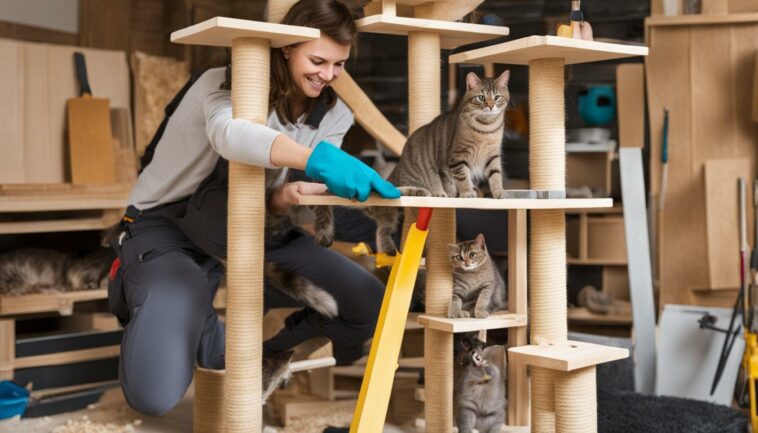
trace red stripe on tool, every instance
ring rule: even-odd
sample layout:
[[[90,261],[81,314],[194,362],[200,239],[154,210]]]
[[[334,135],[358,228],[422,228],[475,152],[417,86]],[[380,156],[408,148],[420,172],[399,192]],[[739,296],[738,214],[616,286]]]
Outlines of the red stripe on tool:
[[[121,265],[121,262],[119,258],[116,258],[112,263],[111,268],[110,266],[109,278],[111,281],[115,280],[117,272]]]
[[[418,219],[417,217],[416,226],[419,230],[426,231],[428,228],[432,216],[433,208],[419,208]]]

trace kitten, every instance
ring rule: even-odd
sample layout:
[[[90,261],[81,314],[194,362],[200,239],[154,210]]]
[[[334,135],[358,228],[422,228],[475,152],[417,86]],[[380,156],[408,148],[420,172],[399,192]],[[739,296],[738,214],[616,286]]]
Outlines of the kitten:
[[[457,354],[454,369],[454,413],[459,433],[471,433],[475,427],[480,433],[496,433],[500,432],[505,419],[506,401],[504,377],[496,363],[488,361],[483,342],[464,333],[460,340],[462,350]]]
[[[493,198],[504,198],[501,152],[505,121],[504,114],[511,96],[508,90],[509,70],[494,79],[480,79],[474,72],[466,76],[467,90],[454,109],[450,112],[441,114],[430,123],[418,129],[409,138],[397,165],[388,178],[405,196],[425,196],[470,198],[478,196],[476,187],[487,180]],[[363,210],[377,222],[377,251],[391,254],[398,249],[392,236],[398,230],[400,210],[393,208],[374,207]]]
[[[483,234],[479,234],[475,240],[451,244],[448,247],[453,267],[453,295],[448,310],[448,318],[466,318],[470,317],[487,318],[491,312],[501,310],[506,307],[506,287],[504,281],[487,250]]]
[[[288,380],[290,375],[289,371],[290,363],[294,353],[293,349],[284,352],[269,354],[263,357],[262,364],[262,404],[265,404],[267,399],[280,385]]]
[[[67,291],[88,290],[107,289],[108,281],[108,275],[112,261],[116,258],[111,249],[101,248],[80,257],[74,257],[69,260],[66,267],[65,278],[65,288]]]
[[[29,248],[10,251],[0,255],[0,295],[20,295],[58,291],[63,290],[65,285],[65,275],[68,255],[57,251]]]

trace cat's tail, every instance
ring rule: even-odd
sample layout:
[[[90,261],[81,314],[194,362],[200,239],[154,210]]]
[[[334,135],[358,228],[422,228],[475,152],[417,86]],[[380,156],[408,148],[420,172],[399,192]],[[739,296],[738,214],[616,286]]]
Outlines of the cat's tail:
[[[324,316],[331,319],[338,315],[338,306],[336,301],[332,295],[322,288],[316,285],[309,280],[278,265],[270,262],[266,262],[265,269],[265,276],[271,280],[277,288],[295,300],[300,302]]]

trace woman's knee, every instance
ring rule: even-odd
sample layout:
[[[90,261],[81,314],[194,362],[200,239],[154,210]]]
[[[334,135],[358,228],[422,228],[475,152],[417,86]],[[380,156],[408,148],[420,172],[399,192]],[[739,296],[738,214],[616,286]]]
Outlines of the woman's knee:
[[[140,413],[149,416],[161,416],[165,414],[174,407],[181,400],[183,393],[177,393],[173,390],[164,387],[143,383],[134,383],[134,381],[122,380],[122,389],[124,393],[126,401],[131,408]]]

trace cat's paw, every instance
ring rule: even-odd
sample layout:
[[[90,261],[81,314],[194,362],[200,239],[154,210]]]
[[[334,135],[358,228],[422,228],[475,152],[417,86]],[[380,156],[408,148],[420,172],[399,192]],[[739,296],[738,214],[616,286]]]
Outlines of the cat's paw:
[[[493,195],[493,198],[500,199],[504,199],[508,198],[509,194],[508,193],[506,190],[502,190]]]
[[[459,198],[477,198],[478,196],[476,192],[477,191],[472,190],[470,191],[463,191],[459,193]]]
[[[414,187],[399,187],[398,189],[403,196],[411,196],[422,197],[426,196],[427,197],[432,196],[432,192],[426,188]]]
[[[488,317],[489,317],[490,314],[488,310],[484,309],[475,309],[474,314],[475,318],[484,319]]]
[[[467,311],[462,310],[455,308],[450,308],[448,311],[448,318],[454,318],[452,319],[461,318],[469,318],[471,314]]]
[[[432,195],[434,197],[440,197],[444,198],[448,197],[448,194],[446,192],[442,191],[438,192],[433,192]]]

